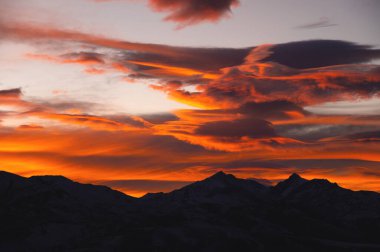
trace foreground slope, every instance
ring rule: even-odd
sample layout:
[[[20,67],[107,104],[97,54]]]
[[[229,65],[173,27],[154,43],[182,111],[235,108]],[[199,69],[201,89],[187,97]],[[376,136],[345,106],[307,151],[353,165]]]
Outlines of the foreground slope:
[[[135,199],[122,193],[103,186],[86,185],[74,182],[62,176],[35,176],[27,179],[10,173],[0,172],[0,251],[43,251],[61,247],[68,242],[80,243],[83,238],[97,234],[101,230],[112,229],[113,223],[118,221],[123,214],[125,206]]]
[[[380,251],[380,194],[373,192],[356,192],[342,188],[326,180],[306,180],[295,174],[273,187],[264,186],[253,180],[238,179],[233,176],[220,172],[206,179],[169,193],[148,194],[139,200],[102,186],[85,185],[73,182],[63,177],[44,176],[25,178],[13,174],[2,172],[0,176],[0,251],[204,251]]]

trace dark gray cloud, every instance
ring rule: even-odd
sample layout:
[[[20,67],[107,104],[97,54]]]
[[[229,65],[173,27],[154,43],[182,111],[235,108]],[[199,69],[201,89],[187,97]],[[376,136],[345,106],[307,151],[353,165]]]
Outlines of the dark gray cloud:
[[[314,125],[299,123],[301,124],[281,125],[275,126],[275,129],[278,134],[284,136],[302,141],[316,141],[327,138],[333,138],[338,137],[344,135],[349,135],[360,134],[363,132],[376,130],[379,126],[371,125],[352,125],[348,123],[339,125],[335,124],[318,124]]]
[[[318,21],[305,24],[298,26],[295,28],[304,29],[311,29],[324,28],[328,27],[337,26],[337,24],[332,23],[327,17],[323,17],[318,20]]]
[[[275,100],[277,101],[263,102],[249,102],[244,104],[237,109],[232,110],[232,111],[250,116],[264,119],[268,120],[272,120],[287,119],[292,118],[291,112],[295,112],[302,116],[310,115],[310,113],[306,111],[301,107],[291,102],[284,100]]]
[[[324,169],[337,170],[338,174],[341,168],[343,173],[348,167],[355,168],[359,168],[364,167],[367,169],[372,170],[370,169],[376,170],[380,169],[380,162],[364,160],[356,159],[293,159],[289,160],[277,160],[275,161],[284,165],[284,166],[293,167],[297,169]]]
[[[227,162],[220,164],[209,164],[217,169],[222,169],[231,171],[236,170],[243,168],[252,168],[252,177],[255,177],[255,172],[259,172],[253,168],[260,168],[278,170],[287,170],[292,169],[296,170],[298,169],[301,171],[309,169],[325,169],[329,170],[340,169],[345,169],[348,167],[352,167],[357,168],[364,167],[368,169],[373,169],[375,170],[380,169],[380,162],[364,160],[356,159],[352,159],[346,158],[348,159],[288,159],[266,160],[259,161],[255,160],[242,160],[231,162]]]
[[[80,51],[82,52],[77,52],[69,53],[61,55],[61,57],[63,60],[76,62],[76,63],[87,64],[103,64],[105,63],[104,59],[105,55],[103,54],[98,53],[94,52]]]
[[[356,64],[369,62],[371,60],[380,58],[380,50],[367,45],[360,45],[346,41],[334,40],[312,40],[308,41],[300,41],[274,45],[271,49],[272,54],[262,61],[271,61],[279,63],[283,65],[300,69],[346,64]]]
[[[231,11],[231,7],[235,6],[239,4],[239,0],[173,0],[149,0],[149,3],[152,8],[157,11],[164,11],[169,13],[165,18],[165,20],[171,21],[179,23],[181,27],[206,21],[216,21],[223,17]]]
[[[232,121],[220,121],[207,123],[200,126],[196,129],[195,133],[201,135],[213,136],[220,137],[240,137],[247,136],[253,138],[260,138],[275,137],[276,134],[270,122],[265,121],[260,119],[252,118],[245,118]]]
[[[351,141],[370,142],[380,142],[380,131],[378,130],[374,131],[362,132],[358,133],[340,136],[335,137],[333,140],[347,141]]]
[[[156,114],[146,114],[140,115],[140,117],[149,122],[155,124],[161,124],[170,121],[175,121],[180,119],[175,115],[171,113],[158,113]]]
[[[21,88],[16,88],[12,89],[0,90],[0,98],[17,98],[21,96],[22,95],[22,91]]]
[[[127,61],[134,61],[155,63],[198,70],[209,71],[217,71],[222,68],[243,64],[245,56],[250,52],[251,48],[203,48],[181,47],[169,47],[176,54],[170,55],[160,53],[140,52],[125,52],[124,55],[125,64],[131,64]],[[140,65],[139,69],[147,69],[141,66]]]

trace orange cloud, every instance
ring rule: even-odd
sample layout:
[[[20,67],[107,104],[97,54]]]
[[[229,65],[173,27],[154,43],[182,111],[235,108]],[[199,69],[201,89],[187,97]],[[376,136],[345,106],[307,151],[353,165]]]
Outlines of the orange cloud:
[[[96,68],[86,68],[85,71],[86,73],[91,74],[98,75],[103,74],[107,71],[102,69]]]
[[[107,180],[163,180],[190,181],[202,179],[218,170],[224,170],[244,178],[253,177],[267,178],[274,180],[284,178],[291,172],[298,172],[307,178],[316,177],[326,177],[346,186],[357,189],[376,189],[376,184],[359,184],[365,181],[379,181],[380,174],[377,175],[375,167],[380,167],[379,142],[368,143],[364,144],[352,142],[348,143],[330,142],[308,145],[294,145],[289,149],[284,142],[283,147],[259,148],[252,150],[240,150],[236,152],[224,152],[207,150],[190,145],[169,136],[158,136],[146,131],[98,131],[91,128],[84,130],[65,129],[58,127],[50,127],[37,130],[9,130],[2,129],[0,140],[0,164],[3,169],[27,176],[39,174],[60,174],[79,181],[96,183]],[[367,163],[341,162],[339,167],[334,163],[330,165],[319,161],[324,160],[345,159],[348,155],[351,159],[368,160]],[[124,187],[114,185],[114,187],[135,195],[142,195],[149,189]],[[313,160],[317,169],[309,163],[294,166],[286,160]],[[205,145],[218,143],[215,139],[203,139]],[[232,143],[219,143],[224,148]],[[252,160],[257,163],[250,163],[244,160]],[[235,146],[245,147],[244,143]],[[368,166],[368,170],[360,169]],[[371,161],[373,167],[367,164]]]
[[[119,122],[102,117],[89,115],[73,114],[60,114],[41,112],[30,112],[29,115],[51,120],[57,120],[63,123],[71,124],[80,126],[84,126],[99,130],[104,130],[117,131],[124,130],[122,131],[144,130],[138,127]]]
[[[220,76],[217,74],[209,73],[187,68],[178,67],[161,64],[156,63],[144,62],[133,61],[129,61],[129,63],[132,63],[136,65],[143,66],[147,66],[157,68],[151,70],[145,70],[144,73],[157,75],[161,75],[166,76],[164,75],[173,76],[198,76],[202,78],[209,79],[216,79]],[[160,69],[158,71],[155,69]]]

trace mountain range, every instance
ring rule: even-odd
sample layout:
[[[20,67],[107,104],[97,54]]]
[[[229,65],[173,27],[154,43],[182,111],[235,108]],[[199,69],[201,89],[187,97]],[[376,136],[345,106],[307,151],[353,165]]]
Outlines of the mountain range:
[[[263,185],[252,179],[240,179],[222,172],[169,193],[150,193],[140,198],[132,197],[104,186],[81,184],[60,176],[35,176],[27,178],[6,172],[0,172],[0,251],[116,251],[153,251],[157,252],[220,251],[380,251],[380,194],[375,192],[350,190],[324,179],[307,180],[295,174],[274,186]]]

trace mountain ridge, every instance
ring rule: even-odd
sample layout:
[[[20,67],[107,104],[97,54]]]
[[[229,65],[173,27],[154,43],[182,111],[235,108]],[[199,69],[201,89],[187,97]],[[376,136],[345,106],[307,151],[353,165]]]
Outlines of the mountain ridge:
[[[379,251],[380,215],[380,194],[375,192],[353,191],[341,187],[324,179],[307,180],[296,174],[274,186],[265,186],[251,179],[240,179],[230,174],[219,172],[209,177],[168,193],[148,194],[140,198],[134,198],[104,186],[77,183],[62,176],[35,176],[28,178],[5,172],[0,173],[0,251],[195,251],[283,251]]]
[[[296,187],[301,183],[311,181],[318,182],[322,184],[332,185],[337,186],[343,189],[348,190],[355,192],[369,192],[373,193],[380,194],[380,193],[375,191],[359,190],[354,191],[350,189],[341,187],[335,182],[331,182],[326,179],[320,179],[316,178],[311,180],[308,180],[304,178],[297,173],[292,173],[288,178],[281,181],[274,185],[269,185],[259,182],[264,179],[249,178],[245,179],[241,178],[238,178],[231,174],[226,173],[222,171],[217,172],[210,176],[202,180],[196,181],[188,185],[181,188],[176,189],[170,192],[159,192],[153,193],[149,192],[144,195],[140,197],[134,197],[116,189],[113,189],[106,185],[86,183],[87,184],[76,182],[64,176],[60,175],[36,175],[28,177],[24,177],[10,172],[0,170],[0,182],[4,182],[1,180],[6,177],[15,179],[19,181],[34,180],[38,180],[43,181],[46,183],[51,183],[55,184],[59,181],[63,182],[64,181],[82,185],[90,186],[107,188],[113,191],[118,192],[132,198],[143,198],[147,195],[158,194],[166,194],[177,191],[192,185],[201,182],[220,180],[226,181],[227,178],[237,180],[244,181],[250,183],[252,182],[263,188],[277,188],[278,190],[286,185],[290,184],[294,187]]]

